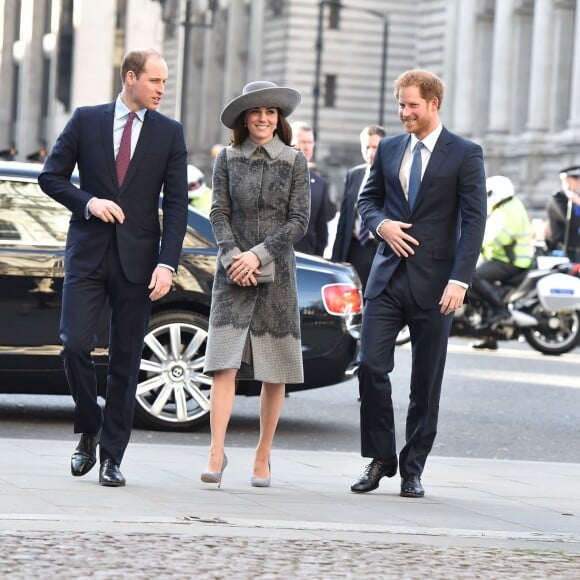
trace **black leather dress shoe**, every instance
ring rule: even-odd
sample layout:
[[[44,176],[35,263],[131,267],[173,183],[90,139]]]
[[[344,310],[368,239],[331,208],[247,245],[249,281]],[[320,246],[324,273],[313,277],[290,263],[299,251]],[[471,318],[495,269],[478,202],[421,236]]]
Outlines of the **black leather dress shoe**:
[[[120,471],[119,466],[111,459],[105,459],[102,463],[100,467],[99,481],[100,485],[114,487],[124,486],[126,484],[126,480]]]
[[[420,498],[424,496],[424,490],[421,483],[420,476],[416,475],[411,475],[406,477],[402,477],[401,484],[401,489],[400,496],[404,497],[415,498]]]
[[[485,337],[484,339],[478,342],[471,344],[471,348],[478,350],[486,350],[484,349],[493,350],[498,350],[498,345],[496,339],[492,337]]]
[[[78,445],[71,457],[71,472],[73,476],[82,476],[89,472],[92,469],[96,462],[96,450],[98,442],[98,435],[82,434]]]
[[[393,477],[397,472],[397,466],[398,464],[396,456],[392,460],[382,460],[374,459],[368,464],[363,472],[351,486],[351,491],[358,493],[368,492],[378,488],[380,479],[383,477]]]

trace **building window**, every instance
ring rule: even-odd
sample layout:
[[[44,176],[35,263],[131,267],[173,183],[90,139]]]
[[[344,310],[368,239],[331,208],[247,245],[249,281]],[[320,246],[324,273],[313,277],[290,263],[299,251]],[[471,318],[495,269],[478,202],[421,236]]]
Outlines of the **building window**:
[[[339,2],[333,3],[335,2],[330,2],[329,5],[330,10],[329,19],[329,29],[334,30],[338,30],[340,27],[340,19],[341,7]]]
[[[270,15],[275,18],[281,17],[283,15],[284,5],[284,0],[269,0],[268,6],[269,6]]]
[[[73,14],[74,6],[73,0],[64,0],[61,9],[59,31],[58,49],[57,70],[56,95],[58,100],[63,104],[65,111],[69,112],[71,104],[71,86],[74,39]]]
[[[336,91],[337,79],[336,75],[325,75],[324,106],[328,108],[334,108],[336,105]]]

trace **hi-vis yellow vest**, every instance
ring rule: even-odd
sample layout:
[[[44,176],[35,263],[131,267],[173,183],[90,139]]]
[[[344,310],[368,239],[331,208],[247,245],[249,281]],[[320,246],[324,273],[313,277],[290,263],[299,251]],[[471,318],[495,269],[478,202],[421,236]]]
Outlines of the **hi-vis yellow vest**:
[[[532,226],[525,206],[518,198],[512,197],[493,208],[487,220],[482,250],[482,255],[486,260],[495,259],[525,269],[530,268],[533,262],[534,250],[532,238]]]

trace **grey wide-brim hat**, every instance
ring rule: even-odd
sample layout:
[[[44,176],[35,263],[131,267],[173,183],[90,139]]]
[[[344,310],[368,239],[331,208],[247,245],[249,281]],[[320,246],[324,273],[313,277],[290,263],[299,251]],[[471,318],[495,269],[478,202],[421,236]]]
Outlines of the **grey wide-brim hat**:
[[[258,107],[278,107],[286,118],[294,111],[301,101],[301,94],[296,90],[285,87],[279,87],[274,83],[267,81],[255,81],[245,85],[241,95],[235,98],[226,105],[221,113],[221,122],[227,127],[232,129],[236,120],[240,114],[247,110]]]

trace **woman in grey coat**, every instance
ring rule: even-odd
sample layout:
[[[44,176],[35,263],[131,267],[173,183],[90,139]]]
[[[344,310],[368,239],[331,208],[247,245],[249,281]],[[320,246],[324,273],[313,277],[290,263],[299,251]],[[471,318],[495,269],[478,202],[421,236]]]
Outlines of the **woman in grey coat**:
[[[299,104],[301,97],[297,91],[262,80],[245,85],[242,95],[231,101],[221,113],[222,124],[233,130],[231,145],[221,150],[214,164],[212,205],[210,218],[219,249],[213,292],[204,372],[213,377],[210,415],[211,441],[207,466],[201,477],[203,482],[220,484],[227,461],[224,450],[226,433],[234,402],[236,378],[262,381],[260,404],[260,436],[255,455],[251,485],[264,487],[270,485],[270,453],[285,394],[285,383],[303,383],[303,375],[296,277],[296,265],[293,245],[305,235],[310,211],[309,175],[305,156],[290,146],[291,129],[286,119]]]

